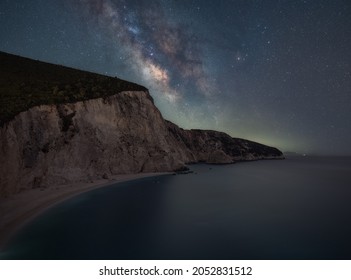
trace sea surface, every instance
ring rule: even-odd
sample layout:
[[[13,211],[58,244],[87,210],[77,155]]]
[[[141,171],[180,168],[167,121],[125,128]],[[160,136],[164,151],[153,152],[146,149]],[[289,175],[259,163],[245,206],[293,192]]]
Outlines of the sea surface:
[[[0,257],[4,259],[259,259],[351,259],[351,157],[294,157],[283,160],[273,160],[239,163],[231,165],[208,165],[202,164],[189,166],[195,173],[184,175],[168,175],[125,182],[95,190],[78,196],[49,209],[30,223],[14,237]]]

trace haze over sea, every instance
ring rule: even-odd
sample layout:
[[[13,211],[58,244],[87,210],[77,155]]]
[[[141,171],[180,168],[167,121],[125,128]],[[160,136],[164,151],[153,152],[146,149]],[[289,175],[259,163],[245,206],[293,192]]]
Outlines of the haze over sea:
[[[16,235],[0,257],[4,259],[351,259],[351,224],[349,220],[351,211],[351,157],[293,157],[283,160],[259,161],[220,166],[199,164],[190,167],[195,173],[184,175],[167,175],[121,183],[82,194],[50,209],[31,222]]]

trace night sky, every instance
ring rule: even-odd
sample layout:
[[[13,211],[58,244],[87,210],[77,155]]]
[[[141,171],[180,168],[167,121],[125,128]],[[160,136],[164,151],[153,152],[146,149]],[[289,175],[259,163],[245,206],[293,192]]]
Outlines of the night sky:
[[[0,50],[36,59],[118,77],[138,83],[147,87],[164,117],[185,128],[200,128],[224,131],[235,137],[245,138],[277,147],[284,151],[325,154],[351,154],[351,0],[264,1],[236,0],[66,0],[0,0]]]

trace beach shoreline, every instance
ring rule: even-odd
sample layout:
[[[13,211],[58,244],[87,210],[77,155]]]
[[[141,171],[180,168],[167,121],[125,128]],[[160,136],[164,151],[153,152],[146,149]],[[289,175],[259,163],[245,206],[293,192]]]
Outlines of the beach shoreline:
[[[106,187],[119,183],[149,177],[155,177],[170,174],[169,172],[161,172],[159,173],[149,173],[123,174],[111,176],[109,179],[101,179],[88,183],[81,182],[57,186],[27,190],[10,196],[6,198],[2,198],[0,201],[0,252],[4,251],[6,246],[15,234],[36,217],[46,211],[50,208],[71,198],[86,192],[94,190],[99,188]]]

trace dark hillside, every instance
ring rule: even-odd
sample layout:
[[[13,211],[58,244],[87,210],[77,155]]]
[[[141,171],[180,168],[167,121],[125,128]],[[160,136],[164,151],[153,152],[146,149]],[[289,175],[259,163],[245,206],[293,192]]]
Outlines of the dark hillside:
[[[129,91],[147,90],[142,86],[116,78],[101,75],[89,72],[77,70],[71,68],[38,61],[18,56],[0,52],[0,126],[12,119],[15,115],[36,105],[68,103],[113,95],[122,91]]]

